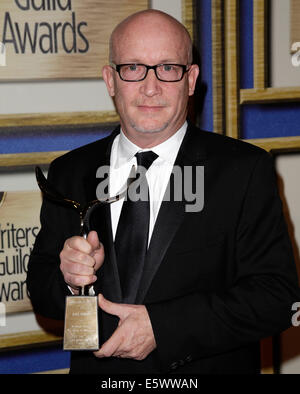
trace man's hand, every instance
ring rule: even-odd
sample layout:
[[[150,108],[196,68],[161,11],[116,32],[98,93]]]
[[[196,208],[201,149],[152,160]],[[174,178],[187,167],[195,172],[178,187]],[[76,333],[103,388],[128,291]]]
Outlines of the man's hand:
[[[78,288],[83,286],[92,284],[97,280],[96,271],[102,266],[104,259],[104,250],[103,246],[99,241],[98,236],[96,231],[91,231],[86,239],[82,237],[76,236],[70,238],[66,240],[64,247],[60,254],[60,262],[61,260],[60,268],[63,274],[65,282],[70,286],[75,294],[78,294]]]
[[[100,308],[107,313],[120,317],[119,326],[109,339],[104,343],[99,351],[94,352],[95,356],[100,358],[105,357],[114,357],[129,358],[137,360],[143,360],[156,348],[156,344],[149,316],[145,306],[141,305],[119,304],[111,302],[105,299],[100,293],[98,299]]]

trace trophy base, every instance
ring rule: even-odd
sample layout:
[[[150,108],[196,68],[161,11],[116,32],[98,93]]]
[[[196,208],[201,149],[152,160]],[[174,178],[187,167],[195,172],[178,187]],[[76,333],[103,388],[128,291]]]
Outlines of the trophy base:
[[[64,335],[63,350],[86,350],[95,351],[99,349],[98,317],[98,304],[96,296],[67,296],[66,300]]]

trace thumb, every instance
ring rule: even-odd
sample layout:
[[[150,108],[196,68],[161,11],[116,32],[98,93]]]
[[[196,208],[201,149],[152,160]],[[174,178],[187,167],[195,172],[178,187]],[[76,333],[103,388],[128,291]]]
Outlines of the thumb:
[[[124,305],[112,302],[106,299],[102,294],[98,294],[98,302],[99,306],[103,311],[112,315],[118,316],[121,318],[125,317],[124,316]]]
[[[92,231],[88,234],[87,241],[88,241],[90,245],[92,250],[90,254],[91,257],[93,257],[95,262],[94,269],[96,271],[100,268],[104,261],[104,250],[103,246],[99,240],[98,235],[96,231]]]
[[[100,249],[100,243],[97,232],[95,231],[90,231],[88,235],[87,240],[92,247],[93,251]]]

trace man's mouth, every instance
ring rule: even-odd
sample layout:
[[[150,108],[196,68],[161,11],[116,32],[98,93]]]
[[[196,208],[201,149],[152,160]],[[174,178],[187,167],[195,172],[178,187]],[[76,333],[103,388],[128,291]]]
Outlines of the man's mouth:
[[[161,111],[164,107],[165,106],[159,105],[139,105],[137,106],[139,110],[145,112],[149,112],[149,113]]]

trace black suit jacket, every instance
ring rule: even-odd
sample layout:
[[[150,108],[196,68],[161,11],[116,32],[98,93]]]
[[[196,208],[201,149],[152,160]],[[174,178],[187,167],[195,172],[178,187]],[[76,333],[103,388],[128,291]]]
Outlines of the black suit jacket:
[[[184,194],[182,201],[163,201],[154,228],[141,281],[135,303],[147,306],[158,348],[142,361],[111,358],[97,360],[91,352],[72,352],[71,373],[259,373],[259,339],[281,332],[291,325],[291,304],[298,300],[297,276],[277,188],[272,159],[265,151],[246,143],[212,133],[201,131],[190,124],[174,164],[182,168],[204,166],[204,208],[198,212],[187,212],[187,203]],[[69,293],[59,268],[59,254],[66,239],[79,232],[78,214],[71,209],[44,200],[41,212],[41,230],[37,238],[29,263],[27,283],[34,309],[41,314],[63,320],[65,297]],[[102,180],[95,177],[98,167],[109,164],[112,141],[120,129],[116,129],[109,137],[75,150],[55,160],[50,166],[48,178],[61,193],[81,202],[94,200],[97,184]],[[112,236],[109,206],[105,206],[98,209],[91,217],[91,227],[97,231],[104,245],[106,254],[104,265],[97,273],[98,279],[94,286],[97,293],[101,291],[108,300],[122,303],[122,297]],[[99,311],[101,343],[108,339],[117,326],[118,318]],[[196,182],[195,173],[191,182]]]

